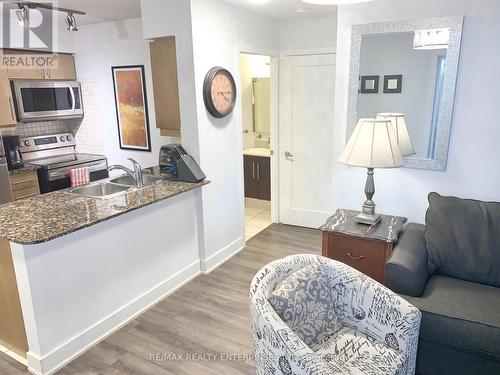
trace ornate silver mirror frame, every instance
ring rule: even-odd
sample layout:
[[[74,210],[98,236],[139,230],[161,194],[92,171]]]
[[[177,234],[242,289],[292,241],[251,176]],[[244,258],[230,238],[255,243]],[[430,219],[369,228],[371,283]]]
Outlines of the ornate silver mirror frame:
[[[357,113],[361,46],[362,36],[372,34],[382,34],[406,32],[412,32],[416,30],[442,28],[450,28],[450,35],[443,89],[442,99],[438,119],[435,150],[435,159],[429,159],[405,157],[405,167],[412,168],[442,171],[446,170],[455,94],[462,35],[463,16],[449,16],[443,17],[390,22],[353,25],[352,29],[350,70],[349,79],[349,90],[347,124],[347,142],[355,127],[358,119]]]

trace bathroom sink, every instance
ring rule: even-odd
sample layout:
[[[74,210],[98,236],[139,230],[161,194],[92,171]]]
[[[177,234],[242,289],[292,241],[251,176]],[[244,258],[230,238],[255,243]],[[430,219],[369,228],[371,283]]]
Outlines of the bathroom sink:
[[[67,192],[71,194],[79,195],[93,198],[102,199],[110,199],[127,193],[132,190],[131,186],[117,184],[106,181],[106,182],[95,183],[69,189]]]
[[[124,175],[110,180],[110,183],[125,185],[131,187],[135,187],[135,181],[132,177],[128,175]],[[161,182],[163,179],[162,177],[147,175],[148,174],[143,174],[143,187],[154,185]]]

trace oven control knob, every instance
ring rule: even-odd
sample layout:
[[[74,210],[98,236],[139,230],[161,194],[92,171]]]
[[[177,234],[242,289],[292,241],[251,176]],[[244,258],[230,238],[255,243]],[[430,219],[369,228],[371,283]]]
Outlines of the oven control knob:
[[[30,146],[30,141],[29,140],[25,140],[24,143],[25,146],[28,147]]]
[[[70,135],[69,134],[66,138],[67,141],[71,141],[72,140],[72,136]]]
[[[61,136],[60,139],[61,142],[65,142],[65,140],[66,140],[64,136]]]

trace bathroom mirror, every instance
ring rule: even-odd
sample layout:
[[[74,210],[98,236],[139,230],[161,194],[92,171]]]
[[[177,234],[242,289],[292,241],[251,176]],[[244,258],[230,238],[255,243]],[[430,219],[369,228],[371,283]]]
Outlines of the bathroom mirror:
[[[253,130],[255,133],[266,134],[270,134],[270,78],[266,77],[261,78],[252,78],[253,98]]]
[[[447,161],[462,32],[463,16],[452,16],[407,21],[354,25],[352,31],[351,58],[349,92],[347,135],[348,140],[359,118],[375,117],[380,113],[394,113],[403,114],[406,126],[413,148],[405,157],[405,167],[434,170],[445,170]]]

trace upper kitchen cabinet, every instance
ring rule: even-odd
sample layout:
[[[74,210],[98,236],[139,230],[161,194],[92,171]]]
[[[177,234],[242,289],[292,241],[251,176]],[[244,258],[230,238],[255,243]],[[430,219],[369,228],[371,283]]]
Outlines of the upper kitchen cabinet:
[[[181,123],[180,119],[179,96],[177,70],[176,47],[175,36],[170,36],[155,39],[150,44],[150,54],[154,94],[154,99],[156,119],[156,126],[161,129],[161,135],[168,136],[180,137],[180,131]]]
[[[10,127],[15,125],[17,121],[16,120],[13,98],[7,71],[6,69],[0,69],[0,127]]]
[[[50,68],[31,67],[17,68],[7,68],[8,76],[9,80],[19,79],[42,80],[42,79],[65,80],[76,80],[76,73],[73,55],[60,53],[55,53],[56,57],[56,61],[54,61],[54,66]],[[39,52],[16,50],[3,50],[5,55],[13,54],[18,55],[39,55],[43,52]]]
[[[49,79],[60,80],[76,80],[76,72],[74,59],[73,55],[69,54],[57,53],[57,60],[56,68],[48,69]]]

